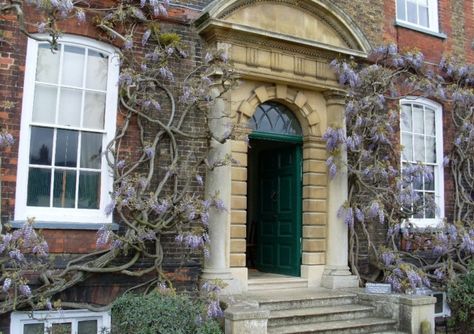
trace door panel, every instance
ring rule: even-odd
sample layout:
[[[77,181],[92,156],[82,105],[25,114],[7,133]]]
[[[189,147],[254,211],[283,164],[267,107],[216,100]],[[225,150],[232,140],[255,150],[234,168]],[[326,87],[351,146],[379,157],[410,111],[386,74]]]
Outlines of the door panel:
[[[301,211],[300,162],[299,147],[294,145],[288,147],[266,150],[259,153],[258,162],[258,179],[257,238],[257,257],[256,266],[260,271],[299,276],[300,272],[300,259]]]

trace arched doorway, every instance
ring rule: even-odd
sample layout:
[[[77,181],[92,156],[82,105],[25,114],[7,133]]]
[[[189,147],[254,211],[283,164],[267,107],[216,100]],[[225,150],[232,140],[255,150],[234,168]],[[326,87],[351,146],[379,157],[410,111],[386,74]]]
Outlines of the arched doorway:
[[[301,225],[302,214],[301,210],[302,186],[301,178],[302,170],[302,144],[303,140],[301,126],[291,110],[281,103],[274,101],[269,101],[259,105],[249,121],[249,125],[252,130],[250,136],[247,191],[248,195],[247,244],[247,266],[262,272],[281,274],[295,276],[300,276],[301,254]]]

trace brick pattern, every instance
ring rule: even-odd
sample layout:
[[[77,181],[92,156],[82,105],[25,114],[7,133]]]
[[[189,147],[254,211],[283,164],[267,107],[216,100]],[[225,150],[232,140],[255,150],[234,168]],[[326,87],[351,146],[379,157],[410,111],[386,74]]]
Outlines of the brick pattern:
[[[327,167],[325,163],[327,153],[323,143],[320,139],[314,140],[304,142],[303,149],[303,218],[302,265],[318,265],[325,264],[326,237],[327,229],[327,185],[328,181],[327,174]]]
[[[233,267],[246,267],[246,246],[247,230],[246,226],[247,210],[247,156],[248,146],[245,141],[237,140],[233,140],[231,144],[232,157],[239,162],[232,167],[231,206],[231,225],[230,266]]]

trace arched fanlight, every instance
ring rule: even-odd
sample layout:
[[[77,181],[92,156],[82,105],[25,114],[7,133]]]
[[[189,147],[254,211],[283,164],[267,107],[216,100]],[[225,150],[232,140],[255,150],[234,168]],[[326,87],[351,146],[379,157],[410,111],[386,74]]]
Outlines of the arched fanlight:
[[[266,102],[258,106],[254,114],[250,120],[249,125],[251,129],[257,132],[273,133],[287,135],[302,135],[302,130],[298,121],[292,112],[285,106],[277,102],[272,101],[270,102]]]

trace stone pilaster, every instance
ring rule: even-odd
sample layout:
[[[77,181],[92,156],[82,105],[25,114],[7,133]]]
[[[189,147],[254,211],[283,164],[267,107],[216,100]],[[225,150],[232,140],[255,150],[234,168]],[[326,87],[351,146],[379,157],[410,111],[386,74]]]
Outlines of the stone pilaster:
[[[207,171],[205,187],[205,195],[206,199],[217,197],[223,201],[226,208],[225,212],[211,208],[209,214],[209,234],[210,240],[209,251],[209,255],[205,260],[202,279],[207,280],[219,279],[225,282],[227,286],[222,293],[235,293],[240,291],[240,287],[237,281],[233,279],[230,269],[230,228],[231,218],[230,214],[231,202],[231,165],[223,165],[225,166],[216,167]],[[211,133],[217,138],[222,138],[227,130],[229,120],[226,108],[226,104],[223,98],[217,98],[210,110],[209,125]],[[223,143],[215,139],[211,139],[208,159],[210,162],[224,159],[231,155],[231,145],[230,140]],[[213,92],[214,96],[218,96],[219,92],[215,87]]]
[[[335,178],[329,181],[328,186],[328,215],[327,238],[326,264],[322,280],[322,286],[328,288],[333,288],[358,287],[358,277],[351,274],[348,265],[348,228],[341,219],[337,217],[337,213],[340,207],[347,201],[348,195],[348,182],[346,162],[347,162],[347,154],[344,150],[340,156],[341,161],[338,164],[338,172]],[[327,112],[328,126],[333,127],[341,127],[345,130],[345,121],[344,110],[345,102],[344,95],[335,91],[330,91],[325,93]]]

